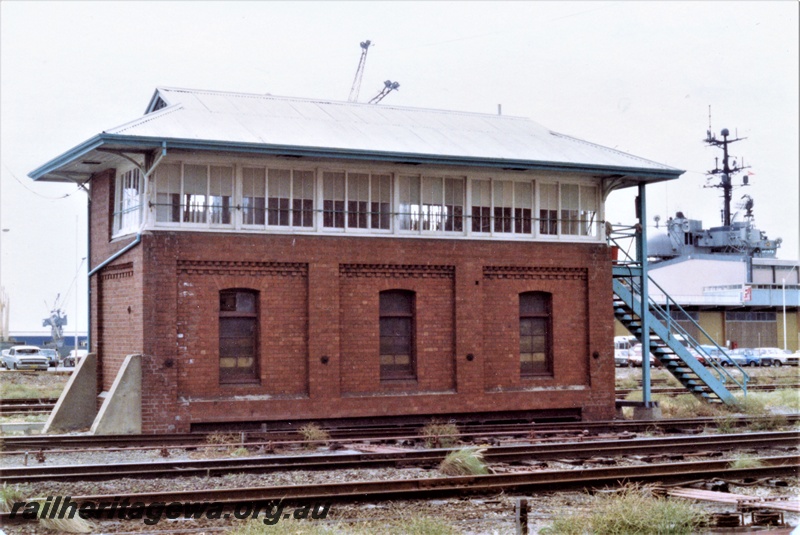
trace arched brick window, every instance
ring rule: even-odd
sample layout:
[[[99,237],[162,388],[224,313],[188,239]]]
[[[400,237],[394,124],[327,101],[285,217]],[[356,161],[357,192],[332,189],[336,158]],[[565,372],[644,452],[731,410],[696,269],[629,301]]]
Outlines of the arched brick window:
[[[552,374],[552,327],[551,294],[543,292],[526,292],[519,295],[520,337],[520,373],[524,376],[547,374]]]
[[[219,347],[220,383],[249,383],[258,382],[258,326],[259,322],[258,301],[258,292],[244,289],[235,289],[220,291],[219,324]]]
[[[394,379],[412,379],[416,378],[415,363],[415,333],[414,292],[402,290],[390,290],[380,292],[380,374],[381,380]]]

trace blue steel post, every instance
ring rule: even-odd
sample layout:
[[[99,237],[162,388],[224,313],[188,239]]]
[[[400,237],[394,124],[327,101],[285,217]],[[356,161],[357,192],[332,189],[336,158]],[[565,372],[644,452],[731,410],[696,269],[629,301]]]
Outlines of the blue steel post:
[[[640,317],[642,332],[642,382],[644,407],[650,407],[651,397],[649,347],[650,338],[649,305],[648,274],[647,243],[647,228],[645,184],[641,182],[638,187],[637,207],[638,221],[641,230],[637,233],[637,253],[641,268],[641,304]]]

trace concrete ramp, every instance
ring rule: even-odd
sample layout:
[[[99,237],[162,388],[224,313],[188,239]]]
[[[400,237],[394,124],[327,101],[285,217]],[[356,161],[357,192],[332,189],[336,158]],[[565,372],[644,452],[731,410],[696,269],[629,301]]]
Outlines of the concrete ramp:
[[[93,423],[97,414],[96,399],[98,394],[97,375],[97,357],[96,353],[90,353],[78,362],[48,419],[41,433],[56,433],[66,431],[72,431],[89,428]]]
[[[137,354],[126,356],[110,390],[105,398],[101,407],[91,427],[92,434],[104,435],[113,434],[140,434],[142,429],[142,413],[141,409],[142,395],[142,355]]]

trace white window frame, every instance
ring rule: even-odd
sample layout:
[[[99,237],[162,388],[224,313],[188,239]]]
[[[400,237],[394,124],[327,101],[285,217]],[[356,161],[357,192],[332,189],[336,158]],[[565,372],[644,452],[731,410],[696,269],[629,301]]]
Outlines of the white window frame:
[[[136,166],[131,165],[120,168],[115,178],[113,219],[112,226],[112,237],[122,236],[136,232],[141,228],[144,215],[144,185],[145,179],[140,169]],[[124,187],[127,185],[134,185],[134,187]]]
[[[601,221],[604,208],[600,184],[577,174],[561,176],[555,174],[476,171],[468,173],[452,173],[443,168],[417,169],[400,165],[373,166],[358,164],[341,168],[304,165],[273,158],[206,158],[190,157],[164,161],[156,170],[148,194],[154,203],[149,210],[154,212],[148,224],[157,228],[202,229],[225,231],[232,229],[257,233],[385,235],[485,239],[590,242],[600,242],[604,239]],[[209,202],[211,169],[220,167],[232,170],[233,183],[230,205],[230,223],[212,223],[209,207],[205,205],[205,222],[184,221],[184,204],[173,205],[171,201],[185,202],[187,164],[205,168],[206,188],[202,202]],[[343,227],[325,227],[325,173],[340,173],[344,174]],[[289,224],[270,224],[270,191],[272,187],[270,171],[289,174],[289,205],[284,201],[281,206],[288,207]],[[263,193],[263,223],[245,222],[244,191],[246,169],[257,169],[263,174],[264,185],[253,189],[258,199]],[[595,215],[591,227],[581,222],[576,234],[566,234],[567,225],[562,216],[564,188],[566,184],[578,190],[578,220]],[[473,231],[473,197],[477,183],[486,184],[489,201],[489,226],[487,232]],[[555,214],[555,234],[543,234],[541,230],[542,188],[546,185],[553,187],[557,206],[549,207]],[[509,206],[496,198],[498,183],[511,188],[511,226],[500,227],[496,208]],[[389,228],[373,228],[373,204],[382,203],[378,214],[383,214],[384,205],[389,204]],[[531,208],[531,232],[518,231],[516,211],[526,209]],[[356,175],[364,175],[370,189],[357,199],[350,199]],[[119,216],[120,200],[116,197],[114,236],[134,230],[134,223],[126,221],[121,229]],[[415,211],[413,216],[403,217],[401,204],[409,194],[402,191],[404,185],[417,196],[407,204]],[[313,195],[311,202],[311,226],[298,226],[293,223],[307,220],[309,194]],[[518,199],[523,185],[529,197],[520,207]],[[181,176],[171,176],[165,190],[164,181],[168,170]],[[171,219],[177,209],[179,221],[159,220],[159,216]],[[295,199],[296,188],[304,188],[303,198]],[[134,168],[128,166],[120,170],[118,177]],[[447,198],[447,192],[458,194],[458,199]],[[528,227],[521,218],[519,231]],[[452,180],[458,181],[461,187],[449,185]],[[140,224],[146,214],[141,206]],[[301,180],[314,180],[311,187]],[[252,203],[257,210],[262,200]],[[380,199],[374,198],[380,186]],[[300,178],[298,173],[308,173],[307,177]],[[366,202],[366,228],[359,226],[364,224]],[[170,191],[176,188],[179,180],[180,191]],[[357,216],[351,213],[350,208],[355,208]],[[431,207],[442,206],[438,212]],[[461,217],[460,229],[456,222]],[[382,190],[388,184],[388,193]]]

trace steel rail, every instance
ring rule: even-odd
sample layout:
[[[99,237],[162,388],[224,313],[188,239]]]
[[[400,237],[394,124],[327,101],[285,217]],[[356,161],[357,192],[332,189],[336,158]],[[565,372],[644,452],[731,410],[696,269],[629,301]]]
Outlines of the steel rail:
[[[226,504],[275,502],[292,503],[314,501],[375,501],[391,499],[414,499],[453,496],[463,494],[483,494],[514,491],[519,492],[550,491],[571,488],[597,488],[622,484],[628,482],[647,482],[674,483],[711,477],[729,480],[773,476],[796,476],[800,470],[800,455],[761,458],[762,466],[749,468],[731,468],[726,460],[704,461],[607,468],[595,468],[571,470],[553,470],[469,476],[381,481],[354,481],[340,483],[195,490],[102,495],[70,496],[70,500],[79,504],[90,502],[95,503],[122,500],[131,503],[153,504],[188,503],[215,503]],[[21,515],[11,518],[8,513],[0,514],[0,521],[19,520]]]
[[[157,462],[101,464],[6,467],[0,470],[0,482],[7,484],[43,481],[83,481],[128,478],[155,478],[181,476],[217,476],[229,473],[263,473],[292,470],[325,470],[403,466],[436,466],[452,449],[428,449],[385,453],[354,453],[314,454],[299,456],[267,456],[236,458],[168,461]],[[505,446],[487,448],[483,457],[490,463],[514,463],[535,461],[571,459],[585,459],[600,456],[660,455],[690,452],[695,455],[707,454],[711,451],[743,449],[757,449],[781,446],[795,448],[800,444],[800,431],[792,431],[662,438],[652,438],[583,442]]]
[[[81,451],[125,449],[193,448],[211,446],[206,438],[214,433],[189,433],[162,435],[49,435],[0,437],[0,447],[6,455],[35,451],[67,452],[72,450],[59,448],[83,449]],[[584,434],[608,432],[635,432],[659,430],[666,432],[694,432],[705,427],[715,427],[718,419],[711,417],[696,418],[647,420],[621,420],[586,422],[569,422],[538,424],[520,424],[514,427],[505,425],[502,431],[493,431],[497,426],[462,426],[460,433],[452,435],[439,435],[467,440],[474,438],[513,437],[529,437],[544,438],[557,434],[580,433]],[[328,429],[332,437],[328,442],[344,443],[353,440],[378,442],[387,440],[404,441],[419,441],[425,439],[420,434],[421,425],[356,428],[346,428],[342,434],[335,428]],[[258,432],[231,432],[243,438],[237,443],[244,446],[258,444],[307,444],[296,431]],[[728,425],[742,426],[761,421],[767,421],[770,417],[758,417],[736,416],[725,420]],[[785,415],[787,423],[791,424],[800,421],[800,414]]]
[[[767,384],[761,385],[755,384],[748,384],[748,391],[772,391],[786,389],[800,389],[800,384]],[[659,387],[657,388],[651,388],[651,393],[654,394],[674,395],[687,394],[691,393],[684,387]],[[635,392],[640,392],[640,388],[635,389],[632,388],[628,389],[617,389],[616,394],[618,397]]]

